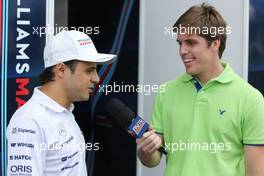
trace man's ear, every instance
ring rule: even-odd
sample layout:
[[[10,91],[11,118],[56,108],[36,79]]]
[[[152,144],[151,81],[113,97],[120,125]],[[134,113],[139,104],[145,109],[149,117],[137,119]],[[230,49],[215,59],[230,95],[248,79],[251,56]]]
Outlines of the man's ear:
[[[221,41],[220,39],[217,39],[213,41],[211,45],[211,46],[213,49],[214,50],[218,53],[220,47]]]
[[[64,78],[66,69],[66,65],[64,63],[60,63],[56,65],[54,69],[55,77],[56,77],[60,79]]]

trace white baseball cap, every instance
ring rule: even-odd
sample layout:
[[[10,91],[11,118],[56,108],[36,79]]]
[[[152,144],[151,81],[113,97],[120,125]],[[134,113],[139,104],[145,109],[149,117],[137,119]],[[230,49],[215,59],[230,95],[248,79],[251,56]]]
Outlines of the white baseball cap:
[[[56,65],[56,64],[72,60],[77,60],[90,62],[94,62],[98,64],[108,64],[113,62],[116,57],[116,55],[110,54],[106,54],[98,53],[92,41],[89,36],[82,32],[76,31],[75,30],[69,31],[64,31],[64,30],[54,36],[51,40],[45,47],[44,52],[44,62],[45,68]]]

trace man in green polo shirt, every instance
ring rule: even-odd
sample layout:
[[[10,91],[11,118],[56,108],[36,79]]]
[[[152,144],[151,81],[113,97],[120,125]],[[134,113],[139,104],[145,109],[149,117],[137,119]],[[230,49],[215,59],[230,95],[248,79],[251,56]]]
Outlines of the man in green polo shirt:
[[[152,167],[157,166],[161,159],[161,154],[158,150],[163,143],[168,153],[166,157],[166,176],[264,176],[264,100],[262,94],[235,74],[229,65],[220,61],[223,52],[225,48],[226,38],[228,31],[225,20],[214,7],[203,4],[200,6],[193,6],[182,15],[175,23],[174,28],[180,48],[179,52],[187,72],[175,80],[165,83],[165,91],[161,91],[156,95],[151,122],[153,129],[145,133],[142,138],[137,139],[138,151],[138,155],[141,161],[145,166]],[[195,27],[195,31],[182,30],[183,27]],[[203,32],[207,29],[215,33]]]

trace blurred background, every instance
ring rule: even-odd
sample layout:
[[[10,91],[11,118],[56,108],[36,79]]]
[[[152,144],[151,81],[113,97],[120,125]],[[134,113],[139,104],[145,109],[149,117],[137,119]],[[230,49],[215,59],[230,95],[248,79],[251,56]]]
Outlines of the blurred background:
[[[34,87],[38,85],[37,78],[44,67],[43,58],[43,50],[46,42],[55,34],[62,30],[79,30],[88,34],[92,39],[98,51],[104,53],[112,53],[118,56],[117,60],[112,64],[98,67],[98,72],[101,79],[99,85],[104,86],[109,85],[132,86],[159,85],[166,81],[174,79],[185,71],[179,56],[176,39],[167,29],[171,28],[178,17],[191,6],[205,2],[198,0],[187,1],[177,0],[105,0],[94,1],[66,0],[40,0],[36,1],[30,0],[25,1],[21,0],[2,0],[0,4],[1,25],[0,29],[1,45],[1,65],[0,69],[1,77],[1,171],[2,176],[6,173],[6,127],[13,113],[31,97]],[[165,157],[157,168],[150,169],[145,167],[137,160],[135,140],[130,136],[106,113],[105,105],[111,99],[115,97],[119,98],[134,111],[149,122],[153,100],[155,92],[147,90],[139,92],[135,91],[113,91],[109,93],[100,92],[98,87],[89,102],[76,103],[74,113],[77,121],[84,134],[86,142],[99,143],[100,150],[96,151],[87,151],[87,166],[89,175],[98,176],[110,175],[121,176],[158,176],[163,175],[165,163]],[[264,24],[264,2],[260,0],[224,0],[218,1],[208,0],[207,2],[217,8],[224,17],[232,31],[227,40],[227,46],[222,59],[229,63],[240,76],[264,94],[264,86],[263,82],[264,74],[264,34],[263,30]]]

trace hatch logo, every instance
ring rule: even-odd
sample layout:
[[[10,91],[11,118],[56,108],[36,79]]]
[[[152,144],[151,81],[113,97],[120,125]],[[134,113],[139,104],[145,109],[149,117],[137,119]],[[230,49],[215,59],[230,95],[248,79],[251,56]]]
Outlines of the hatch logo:
[[[10,155],[9,158],[11,160],[31,160],[31,156],[25,155]]]

